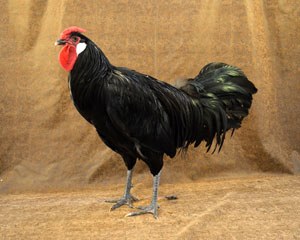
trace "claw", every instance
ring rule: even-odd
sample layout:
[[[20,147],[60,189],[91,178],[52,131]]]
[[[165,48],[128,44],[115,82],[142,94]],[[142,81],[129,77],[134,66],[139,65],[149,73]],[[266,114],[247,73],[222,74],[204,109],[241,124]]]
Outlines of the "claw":
[[[129,217],[141,215],[145,214],[149,214],[148,213],[153,215],[156,220],[158,217],[158,210],[157,212],[158,206],[150,205],[148,206],[143,207],[139,207],[137,208],[143,211],[133,212],[132,212],[126,215],[125,217]]]
[[[134,202],[141,200],[131,195],[131,201]]]
[[[132,208],[132,204],[131,201],[129,201],[125,199],[120,199],[118,202],[111,207],[110,211],[112,211],[124,205],[128,205],[131,209]]]
[[[105,202],[110,203],[116,203],[111,207],[110,211],[112,211],[124,205],[128,205],[130,208],[134,208],[133,207],[132,203],[139,200],[139,199],[131,195],[128,197],[123,197],[120,199],[109,200],[105,200]]]

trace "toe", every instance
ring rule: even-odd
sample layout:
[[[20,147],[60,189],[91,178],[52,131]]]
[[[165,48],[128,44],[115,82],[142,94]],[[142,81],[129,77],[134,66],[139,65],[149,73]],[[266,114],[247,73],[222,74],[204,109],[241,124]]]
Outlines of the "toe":
[[[143,207],[139,207],[137,208],[143,211],[132,212],[126,215],[125,217],[129,217],[141,215],[146,214],[152,214],[157,220],[158,216],[158,212],[156,207],[150,206],[147,206]]]
[[[139,201],[139,199],[131,195],[131,201],[135,202],[138,201]]]

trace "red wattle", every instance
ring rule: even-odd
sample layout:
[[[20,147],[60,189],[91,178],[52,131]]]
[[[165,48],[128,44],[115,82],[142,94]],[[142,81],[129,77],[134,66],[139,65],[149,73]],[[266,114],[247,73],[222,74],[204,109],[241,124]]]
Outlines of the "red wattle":
[[[61,50],[59,56],[59,61],[62,67],[67,71],[71,71],[75,63],[77,58],[76,49],[74,46],[70,45],[65,45]]]

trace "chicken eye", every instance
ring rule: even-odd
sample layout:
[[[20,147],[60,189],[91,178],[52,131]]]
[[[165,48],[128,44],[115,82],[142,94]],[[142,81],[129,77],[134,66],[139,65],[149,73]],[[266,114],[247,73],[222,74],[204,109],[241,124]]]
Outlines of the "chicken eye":
[[[73,42],[77,42],[79,38],[76,36],[74,36],[71,38]]]

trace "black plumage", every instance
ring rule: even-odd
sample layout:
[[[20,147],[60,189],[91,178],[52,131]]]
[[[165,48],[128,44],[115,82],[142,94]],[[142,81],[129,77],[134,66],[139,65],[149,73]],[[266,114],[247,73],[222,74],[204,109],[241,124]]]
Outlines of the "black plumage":
[[[163,165],[163,155],[166,154],[172,158],[180,148],[185,150],[191,145],[197,147],[202,141],[206,142],[207,151],[211,149],[215,139],[215,149],[221,150],[225,137],[226,130],[239,128],[243,119],[248,113],[252,100],[252,95],[257,91],[255,87],[239,68],[222,63],[211,63],[205,66],[195,78],[187,80],[185,85],[178,88],[147,75],[125,68],[117,67],[112,65],[101,50],[90,39],[78,32],[73,32],[70,36],[77,36],[87,45],[85,50],[79,54],[74,66],[70,73],[69,79],[72,96],[74,104],[82,116],[95,127],[99,135],[106,145],[122,156],[129,171],[133,168],[137,159],[143,160],[149,167],[151,172],[154,176],[159,173]]]

